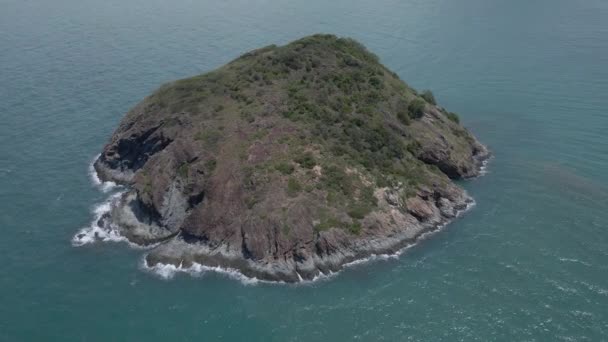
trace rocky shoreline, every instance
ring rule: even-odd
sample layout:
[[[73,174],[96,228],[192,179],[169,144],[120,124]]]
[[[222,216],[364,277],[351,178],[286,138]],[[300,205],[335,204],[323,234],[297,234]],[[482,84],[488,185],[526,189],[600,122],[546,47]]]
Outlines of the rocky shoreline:
[[[131,243],[141,247],[154,246],[144,257],[145,268],[152,269],[170,265],[177,270],[188,270],[200,265],[210,269],[218,269],[230,272],[237,272],[246,278],[271,282],[293,283],[316,280],[343,270],[348,265],[361,260],[366,260],[373,256],[398,254],[402,250],[415,244],[424,236],[438,231],[472,208],[476,202],[465,192],[455,202],[442,197],[439,202],[443,202],[431,216],[426,216],[423,221],[409,221],[410,225],[390,236],[384,237],[362,237],[349,246],[345,246],[331,255],[315,256],[306,263],[299,263],[292,260],[274,263],[260,262],[244,259],[242,254],[231,250],[226,246],[211,248],[198,239],[179,232],[168,232],[161,227],[149,223],[155,222],[152,218],[133,213],[133,205],[127,204],[134,200],[134,193],[128,191],[111,201],[110,208],[96,223],[101,229],[122,235]],[[477,156],[476,176],[481,176],[491,155],[486,149],[485,153]],[[399,211],[397,203],[392,202],[383,189],[379,195],[381,201]],[[98,159],[94,165],[95,170],[104,170]],[[107,179],[107,173],[98,173],[99,179]],[[126,176],[118,176],[114,173],[112,179],[126,179]],[[417,213],[418,217],[423,217],[425,213]],[[148,238],[140,238],[143,233]]]
[[[169,279],[178,273],[184,273],[194,275],[209,271],[225,274],[232,278],[239,280],[247,284],[262,282],[266,283],[285,284],[290,283],[283,280],[274,280],[260,279],[246,275],[239,269],[229,267],[215,266],[210,266],[194,261],[186,264],[164,263],[160,261],[153,263],[148,261],[148,254],[145,254],[142,260],[142,268],[152,272],[164,278]],[[309,283],[328,279],[338,274],[349,267],[366,263],[393,258],[397,258],[406,250],[416,245],[423,240],[430,237],[434,234],[439,232],[454,220],[469,211],[475,206],[475,202],[471,202],[466,208],[458,212],[455,218],[449,220],[444,224],[435,226],[434,228],[425,230],[413,239],[401,243],[395,246],[385,253],[372,253],[368,256],[359,258],[349,262],[344,263],[334,271],[327,273],[320,272],[311,279],[306,279],[299,277],[298,281],[292,283],[298,284]]]
[[[351,265],[371,261],[373,257],[384,257],[399,256],[404,249],[411,247],[430,234],[436,233],[473,207],[476,202],[472,201],[463,209],[457,212],[454,218],[445,220],[441,223],[424,227],[414,232],[414,236],[404,233],[401,238],[396,237],[383,241],[371,241],[357,251],[342,252],[336,257],[317,258],[313,268],[305,269],[297,268],[295,272],[285,272],[290,265],[278,266],[263,264],[242,260],[238,254],[227,255],[220,251],[213,251],[203,245],[196,245],[188,243],[178,236],[167,243],[155,249],[144,257],[144,268],[152,270],[162,268],[169,265],[176,271],[183,271],[188,273],[201,267],[205,270],[212,270],[230,274],[237,273],[242,277],[250,280],[257,281],[284,283],[312,282],[338,273]]]

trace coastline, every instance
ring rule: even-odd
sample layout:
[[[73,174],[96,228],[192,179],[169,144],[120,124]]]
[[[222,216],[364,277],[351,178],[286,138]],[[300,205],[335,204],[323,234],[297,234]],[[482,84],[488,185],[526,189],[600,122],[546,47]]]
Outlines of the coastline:
[[[350,268],[376,262],[399,258],[403,253],[436,234],[440,233],[451,223],[463,215],[476,206],[476,202],[472,201],[465,209],[459,211],[455,217],[430,229],[423,231],[412,240],[404,241],[404,245],[398,248],[394,252],[388,253],[370,254],[370,255],[347,262],[341,265],[340,269],[326,273],[320,273],[311,279],[305,279],[300,277],[299,281],[293,282],[288,282],[281,280],[270,280],[247,276],[240,270],[236,268],[216,266],[209,266],[196,262],[192,262],[189,266],[185,266],[181,263],[177,265],[173,263],[157,263],[151,266],[148,263],[146,259],[149,254],[144,254],[141,260],[140,266],[142,270],[149,272],[165,280],[169,280],[179,274],[186,274],[193,277],[201,277],[207,272],[212,272],[224,275],[232,279],[240,281],[244,285],[266,284],[289,285],[307,285],[322,281],[329,280]]]
[[[202,276],[205,272],[213,272],[222,274],[248,285],[260,283],[281,284],[307,284],[332,278],[345,269],[367,263],[397,258],[406,251],[431,236],[443,230],[451,223],[462,216],[476,205],[475,201],[465,191],[465,200],[461,209],[456,209],[453,217],[447,218],[442,216],[438,222],[421,225],[412,236],[409,228],[399,237],[385,238],[380,241],[375,241],[375,248],[368,244],[367,249],[362,249],[350,255],[342,254],[342,258],[335,260],[334,254],[328,258],[320,258],[320,265],[327,265],[326,269],[322,270],[317,267],[317,274],[307,274],[303,277],[296,271],[297,278],[285,279],[269,276],[268,269],[261,268],[254,262],[247,263],[230,256],[209,253],[208,255],[186,261],[182,258],[149,261],[150,252],[145,253],[142,258],[141,267],[144,271],[153,273],[163,279],[172,279],[176,274],[183,273],[196,277]],[[149,245],[141,245],[129,240],[126,236],[122,235],[117,227],[110,225],[103,226],[101,219],[111,211],[111,207],[125,192],[124,187],[113,182],[105,182],[101,180],[94,165],[98,155],[89,166],[89,173],[93,184],[104,193],[113,192],[104,202],[95,206],[93,211],[94,218],[89,226],[81,229],[72,239],[73,246],[78,247],[98,241],[107,242],[125,242],[132,248],[150,251],[160,246],[175,242],[180,237],[173,237],[165,241]],[[487,173],[487,167],[492,155],[488,153],[478,160],[478,175],[472,178],[481,177]],[[191,244],[181,241],[185,244]]]

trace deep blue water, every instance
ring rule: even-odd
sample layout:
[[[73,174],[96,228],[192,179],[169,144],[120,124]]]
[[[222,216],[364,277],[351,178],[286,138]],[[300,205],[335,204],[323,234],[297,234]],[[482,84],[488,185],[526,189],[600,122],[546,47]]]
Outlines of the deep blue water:
[[[608,2],[604,0],[383,0],[287,1],[129,0],[0,0],[0,273],[0,341],[383,341],[608,341]],[[486,176],[463,184],[479,203],[473,210],[438,234],[407,251],[399,258],[354,266],[330,280],[298,286],[260,284],[247,285],[221,274],[206,273],[198,277],[180,274],[168,281],[140,268],[143,252],[119,243],[100,243],[73,248],[70,238],[93,219],[92,210],[108,196],[93,186],[86,170],[125,112],[163,82],[211,70],[248,50],[273,43],[281,44],[320,31],[359,39],[414,88],[431,88],[442,105],[459,113],[463,121],[495,154]]]

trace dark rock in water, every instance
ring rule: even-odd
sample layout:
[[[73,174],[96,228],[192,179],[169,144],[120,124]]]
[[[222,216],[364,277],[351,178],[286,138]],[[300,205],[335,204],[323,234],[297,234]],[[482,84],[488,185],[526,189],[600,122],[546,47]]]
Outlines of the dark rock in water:
[[[186,267],[194,263],[234,268],[247,275],[262,279],[294,282],[341,269],[344,264],[373,254],[393,252],[414,241],[422,234],[446,223],[471,201],[470,197],[450,180],[476,176],[488,151],[445,110],[424,100],[359,43],[329,35],[314,35],[281,47],[271,46],[250,52],[216,70],[203,75],[166,84],[141,102],[127,114],[94,165],[101,179],[127,185],[129,190],[113,203],[109,216],[101,224],[111,224],[132,242],[143,245],[160,243],[146,256],[148,265],[167,263]]]

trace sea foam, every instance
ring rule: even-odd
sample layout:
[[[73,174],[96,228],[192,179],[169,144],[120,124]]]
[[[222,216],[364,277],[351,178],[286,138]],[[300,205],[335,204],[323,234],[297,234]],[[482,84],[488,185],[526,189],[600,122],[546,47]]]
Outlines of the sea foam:
[[[487,167],[490,161],[491,158],[492,160],[492,155],[481,162],[481,166],[479,168],[479,176],[483,176],[487,174],[488,172]]]
[[[289,283],[282,281],[272,281],[259,279],[255,277],[249,277],[240,272],[239,270],[231,268],[225,268],[217,266],[213,267],[204,265],[197,263],[193,263],[190,267],[185,267],[181,265],[177,266],[170,264],[165,264],[159,263],[153,266],[148,266],[144,258],[142,259],[141,268],[144,270],[150,272],[163,279],[168,280],[172,279],[178,274],[186,274],[193,277],[201,277],[211,272],[223,275],[240,282],[245,285],[270,284],[280,284],[285,285]],[[314,283],[332,278],[340,272],[321,273],[315,276],[313,279],[307,280],[300,277],[300,281],[290,285],[305,285]]]
[[[182,265],[176,266],[172,264],[157,264],[153,266],[148,266],[145,260],[145,255],[141,264],[141,268],[167,280],[172,279],[177,273],[184,273],[194,277],[200,277],[209,272],[213,272],[225,275],[242,283],[248,285],[256,284],[261,282],[268,283],[278,283],[276,282],[271,282],[258,279],[254,277],[247,277],[239,271],[231,268],[213,267],[203,265],[198,263],[194,263],[188,267],[183,267]]]
[[[90,162],[88,169],[89,176],[94,186],[104,193],[112,193],[105,201],[94,206],[92,210],[93,218],[90,225],[79,230],[72,238],[72,245],[77,246],[81,246],[99,241],[127,242],[134,247],[140,247],[130,242],[115,229],[111,225],[102,227],[99,224],[100,219],[111,210],[112,203],[120,198],[124,191],[122,187],[113,182],[103,182],[98,176],[93,163],[98,159],[98,155]]]
[[[98,154],[93,159],[89,165],[88,171],[90,179],[97,188],[103,192],[107,193],[112,191],[119,187],[115,182],[109,181],[105,182],[100,179],[94,167],[95,161],[99,158],[100,154]]]
[[[98,241],[127,241],[127,239],[119,234],[117,230],[100,226],[98,222],[105,214],[110,212],[112,203],[120,197],[123,192],[118,192],[111,195],[107,200],[100,204],[94,206],[93,210],[94,218],[89,226],[82,228],[72,239],[72,244],[75,246],[80,246]]]

